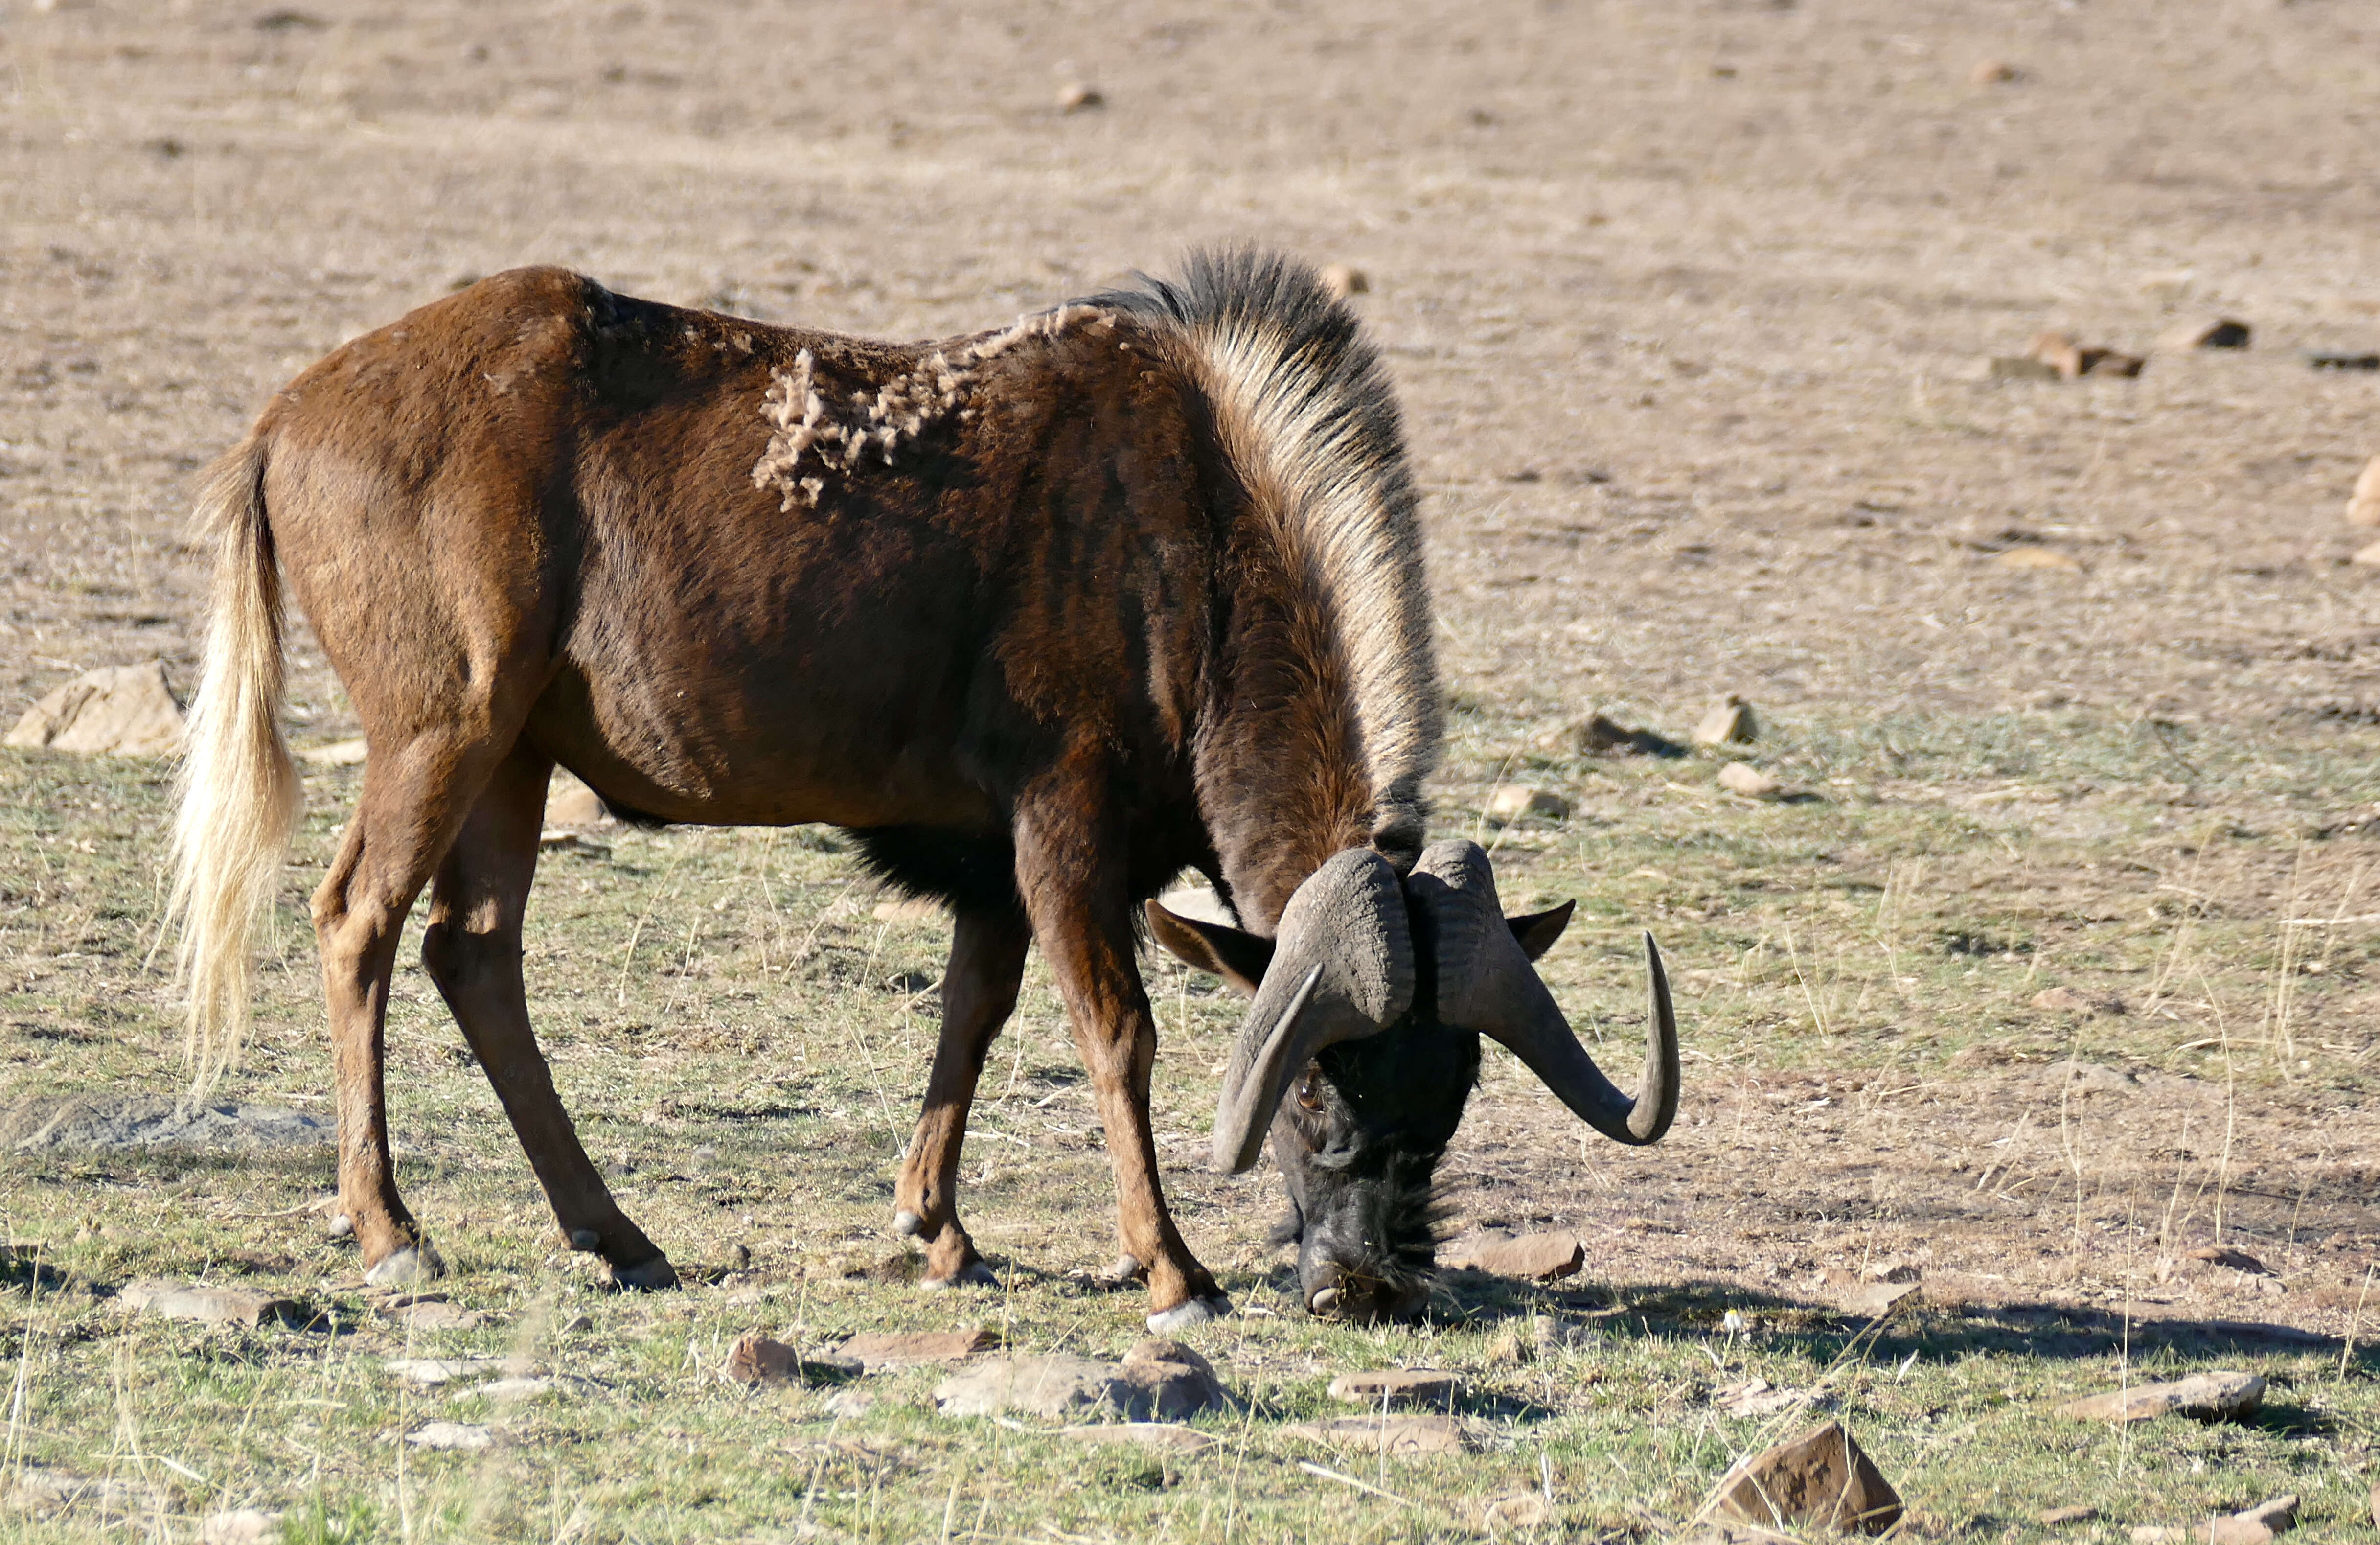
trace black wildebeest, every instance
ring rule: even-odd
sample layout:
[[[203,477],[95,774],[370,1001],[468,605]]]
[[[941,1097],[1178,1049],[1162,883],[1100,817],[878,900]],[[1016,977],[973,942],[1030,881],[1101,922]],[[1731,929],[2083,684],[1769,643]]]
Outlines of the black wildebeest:
[[[567,766],[620,810],[678,823],[842,825],[892,883],[947,903],[955,923],[926,1105],[898,1180],[896,1226],[925,1240],[933,1284],[988,1276],[955,1209],[959,1149],[985,1051],[1013,1007],[1028,942],[1046,952],[1092,1081],[1119,1189],[1117,1279],[1146,1278],[1153,1327],[1182,1326],[1227,1307],[1166,1210],[1148,1111],[1156,1034],[1135,961],[1135,909],[1186,867],[1212,877],[1251,933],[1152,919],[1169,943],[1256,991],[1218,1122],[1220,1157],[1245,1168],[1292,1081],[1303,1079],[1280,1152],[1305,1223],[1311,1302],[1350,1313],[1396,1308],[1429,1243],[1419,1199],[1476,1070],[1476,1032],[1500,1036],[1599,1129],[1631,1142],[1658,1138],[1675,1104],[1676,1046],[1663,1001],[1637,1104],[1596,1075],[1526,960],[1560,920],[1499,921],[1484,855],[1424,845],[1423,785],[1440,735],[1427,595],[1397,415],[1373,351],[1305,268],[1236,251],[1195,258],[1183,279],[1097,297],[971,337],[909,346],[795,331],[629,298],[553,268],[501,274],[346,345],[288,383],[209,478],[199,517],[218,545],[212,615],[185,772],[174,896],[200,1079],[225,1065],[243,1034],[253,920],[270,898],[300,793],[278,725],[285,580],[349,693],[370,748],[358,809],[313,905],[334,1053],[340,1206],[376,1283],[435,1273],[440,1261],[398,1194],[387,1147],[382,1026],[400,926],[423,884],[432,889],[422,958],[493,1085],[573,1247],[600,1253],[624,1286],[674,1282],[667,1258],[619,1209],[574,1134],[528,1022],[520,935],[550,771]]]

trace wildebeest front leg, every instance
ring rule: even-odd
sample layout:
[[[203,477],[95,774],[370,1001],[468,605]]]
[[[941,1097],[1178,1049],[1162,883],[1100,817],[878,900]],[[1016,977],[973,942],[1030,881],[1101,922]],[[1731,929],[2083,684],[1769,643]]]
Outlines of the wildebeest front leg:
[[[1013,913],[962,910],[955,915],[952,948],[941,987],[941,1028],[923,1109],[897,1184],[895,1229],[923,1239],[927,1246],[927,1288],[970,1284],[997,1285],[959,1220],[956,1203],[958,1170],[969,1112],[989,1048],[1014,1007],[1031,930],[1023,916]]]
[[[1115,844],[1099,841],[1101,822],[1087,818],[1082,804],[1059,797],[1021,812],[1017,828],[1018,879],[1034,930],[1067,1006],[1074,1037],[1093,1085],[1118,1189],[1118,1236],[1122,1254],[1148,1276],[1151,1329],[1162,1332],[1229,1312],[1229,1301],[1181,1237],[1163,1197],[1150,1120],[1150,1081],[1157,1043],[1155,1025],[1135,959],[1134,940]]]
[[[421,956],[509,1116],[571,1248],[601,1254],[619,1286],[639,1288],[673,1287],[676,1280],[669,1260],[618,1206],[587,1154],[555,1089],[528,1019],[522,972],[522,923],[538,858],[538,844],[551,761],[526,747],[516,747],[490,780],[436,875]]]

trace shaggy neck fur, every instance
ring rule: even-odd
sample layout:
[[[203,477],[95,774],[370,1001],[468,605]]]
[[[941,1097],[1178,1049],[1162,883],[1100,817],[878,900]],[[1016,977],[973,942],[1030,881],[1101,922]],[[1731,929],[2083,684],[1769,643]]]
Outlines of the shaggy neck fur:
[[[1396,408],[1378,359],[1348,308],[1330,298],[1312,270],[1280,256],[1244,250],[1193,253],[1179,281],[1151,280],[1088,301],[1163,324],[1211,406],[1220,458],[1240,484],[1228,543],[1232,587],[1219,639],[1218,669],[1195,749],[1200,801],[1237,908],[1249,926],[1269,934],[1295,886],[1338,851],[1370,844],[1403,870],[1419,852],[1426,819],[1421,785],[1435,765],[1443,724],[1430,638],[1431,611],[1413,493]]]

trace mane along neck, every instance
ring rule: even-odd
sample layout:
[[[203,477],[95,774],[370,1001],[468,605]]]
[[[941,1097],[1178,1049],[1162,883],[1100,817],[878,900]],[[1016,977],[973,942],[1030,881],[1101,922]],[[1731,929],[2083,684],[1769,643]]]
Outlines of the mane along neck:
[[[1420,536],[1396,406],[1378,358],[1349,309],[1330,297],[1311,270],[1282,257],[1244,250],[1193,253],[1183,277],[1095,299],[1167,323],[1211,405],[1217,444],[1239,488],[1229,554],[1231,595],[1215,688],[1196,748],[1202,808],[1238,909],[1249,926],[1269,933],[1294,887],[1338,851],[1369,844],[1403,869],[1419,854],[1427,821],[1422,785],[1435,765],[1442,730]]]

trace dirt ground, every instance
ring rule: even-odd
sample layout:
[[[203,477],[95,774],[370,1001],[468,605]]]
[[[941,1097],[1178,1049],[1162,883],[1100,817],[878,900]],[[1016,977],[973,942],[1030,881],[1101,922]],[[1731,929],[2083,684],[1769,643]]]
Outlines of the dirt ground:
[[[2380,13],[2349,0],[1897,4],[1876,0],[952,6],[243,6],[4,0],[0,39],[0,714],[95,666],[162,658],[188,689],[203,574],[179,530],[194,477],[288,376],[339,341],[507,265],[565,262],[627,292],[789,323],[910,337],[976,328],[1170,262],[1187,244],[1251,238],[1364,272],[1357,306],[1389,353],[1419,472],[1456,732],[1441,795],[1448,822],[1471,822],[1489,785],[1526,775],[1577,796],[1568,828],[1510,833],[1507,895],[1592,893],[1588,944],[1652,920],[1706,1024],[1678,1136],[1645,1155],[1582,1146],[1548,1098],[1499,1063],[1450,1162],[1450,1223],[1577,1228],[1611,1281],[1725,1287],[1740,1302],[1843,1302],[1871,1265],[1917,1265],[1929,1295],[2022,1340],[2107,1330],[2233,1348],[2338,1346],[2370,1329],[2380,1114],[2369,1077],[2380,976],[2366,876],[2380,858],[2380,577],[2339,512],[2380,438],[2380,374],[2311,369],[2307,352],[2380,350]],[[75,1091],[79,1043],[37,1032],[34,1002],[121,994],[116,1033],[155,1052],[152,1093],[171,1090],[172,1013],[160,984],[128,975],[140,918],[110,921],[114,966],[44,931],[30,870],[7,887],[17,999],[0,1099]],[[1723,691],[1755,703],[1773,765],[1816,804],[1750,810],[1712,792],[1706,760],[1611,772],[1546,737],[1595,705],[1676,736]],[[1983,381],[1976,367],[2049,326],[2149,358],[2138,380]],[[289,714],[307,745],[355,733],[337,684],[301,637]],[[1246,1245],[1245,1198],[1184,1174],[1219,1259]],[[2172,353],[2158,335],[2198,315],[2251,322],[2247,350]],[[1628,957],[1607,949],[1574,979],[1632,1025]],[[2055,1016],[2028,1006],[2059,979],[2124,1001],[2122,1014]],[[305,1086],[298,1031],[257,1077]],[[1914,907],[1925,966],[1903,966],[1893,906]],[[2190,1257],[2220,1244],[2255,1258],[2251,1271]],[[305,965],[283,1011],[303,1024]]]

